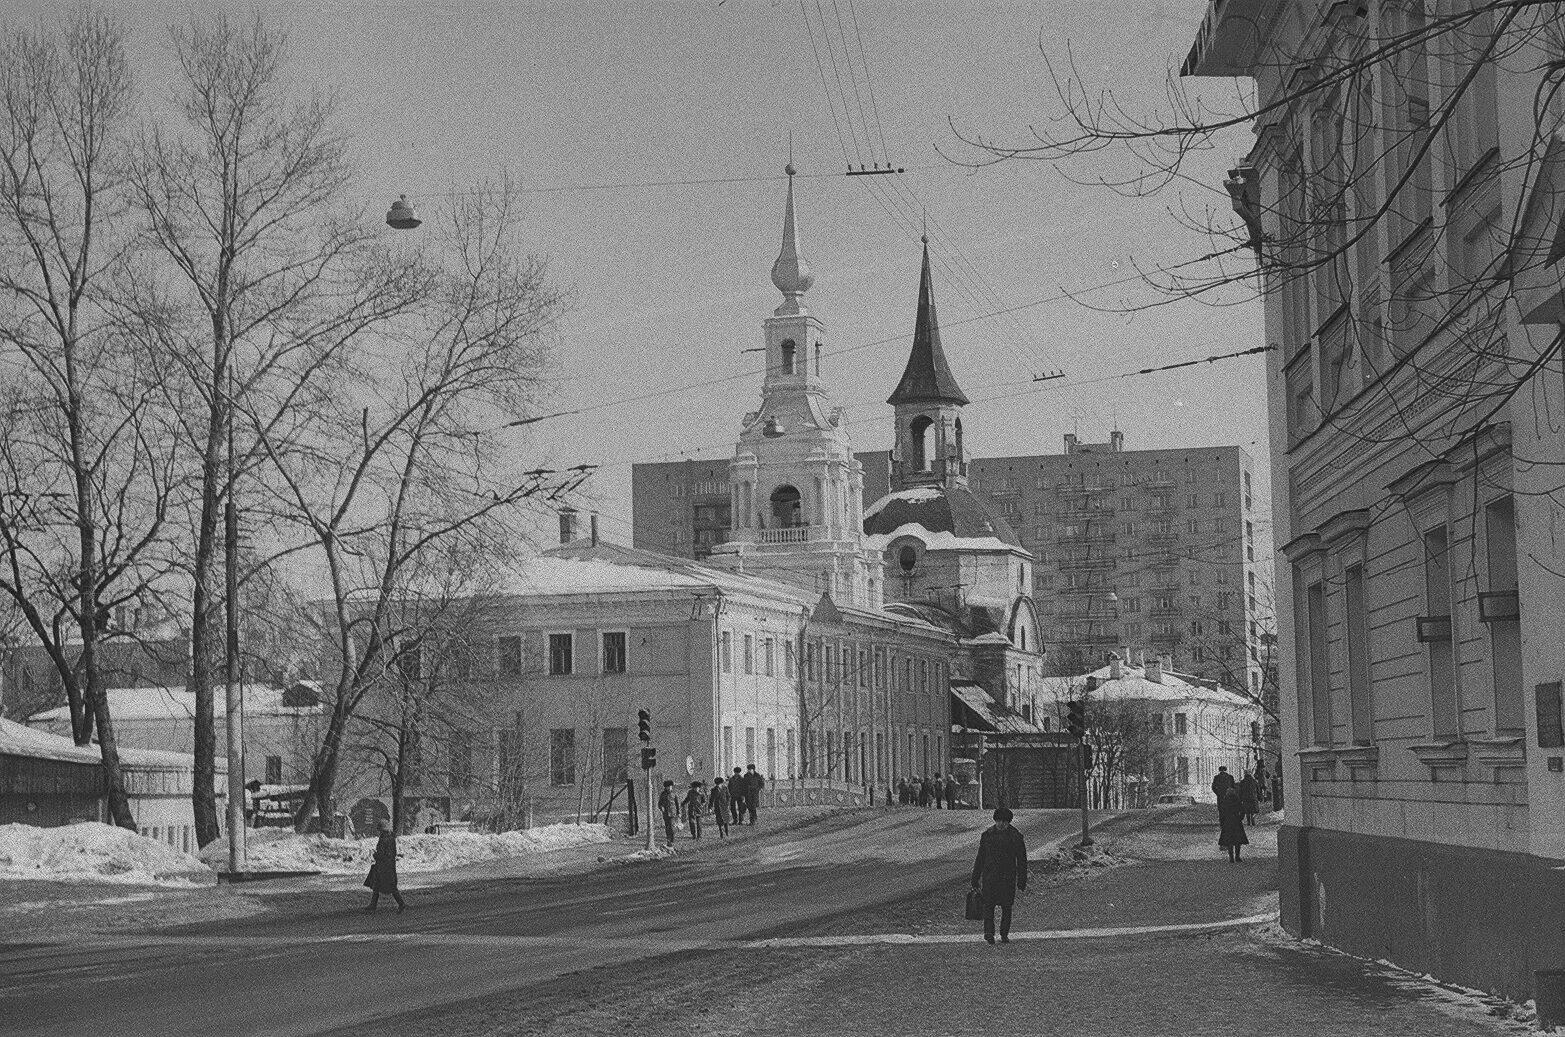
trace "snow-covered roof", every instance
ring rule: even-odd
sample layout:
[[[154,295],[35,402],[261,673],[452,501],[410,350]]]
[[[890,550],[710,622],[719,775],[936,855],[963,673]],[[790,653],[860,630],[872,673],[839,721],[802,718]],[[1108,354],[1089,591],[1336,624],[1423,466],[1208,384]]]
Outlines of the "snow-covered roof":
[[[1159,681],[1148,679],[1144,668],[1122,663],[1119,678],[1112,678],[1109,665],[1083,675],[1044,677],[1041,682],[1045,690],[1060,699],[1075,698],[1083,692],[1086,676],[1096,677],[1099,682],[1091,694],[1096,699],[1137,700],[1180,702],[1196,701],[1214,705],[1260,708],[1249,698],[1205,681],[1197,683],[1195,679],[1164,670]]]
[[[1003,634],[996,631],[991,631],[972,638],[967,641],[968,644],[980,645],[989,644],[997,644],[1009,646],[1012,643],[1008,637]]]
[[[194,695],[186,689],[153,686],[138,688],[114,688],[107,691],[111,715],[116,720],[160,720],[181,721],[193,719],[195,711]],[[267,715],[297,716],[318,714],[324,711],[324,706],[292,706],[283,704],[285,689],[270,685],[244,684],[244,716],[253,717]],[[28,722],[36,724],[70,722],[69,706],[61,706],[30,715]],[[220,687],[214,697],[214,715],[219,718],[226,717],[226,699]]]
[[[974,682],[961,680],[951,680],[950,685],[951,692],[971,714],[963,720],[982,730],[998,734],[1030,735],[1046,733],[1043,728],[1021,717],[1019,713],[1000,704],[979,685]]]
[[[727,593],[779,597],[800,605],[813,605],[819,596],[788,583],[649,551],[600,542],[596,544],[570,544],[527,559],[517,565],[496,592],[504,594],[531,595],[565,595],[651,591],[718,589]]]
[[[64,762],[96,765],[102,763],[101,750],[96,746],[76,746],[72,740],[0,718],[0,754]],[[122,747],[118,751],[122,765],[132,767],[193,769],[193,757],[187,754],[158,750],[126,748]]]
[[[919,523],[910,522],[903,524],[885,534],[871,534],[865,538],[866,545],[878,550],[883,550],[893,541],[904,536],[916,538],[922,542],[927,550],[952,550],[1010,552],[1015,548],[994,536],[959,536],[949,532],[929,530]]]
[[[937,487],[918,487],[896,492],[885,495],[866,508],[863,516],[866,520],[877,514],[887,506],[894,502],[918,502],[936,500],[943,496],[943,490]]]

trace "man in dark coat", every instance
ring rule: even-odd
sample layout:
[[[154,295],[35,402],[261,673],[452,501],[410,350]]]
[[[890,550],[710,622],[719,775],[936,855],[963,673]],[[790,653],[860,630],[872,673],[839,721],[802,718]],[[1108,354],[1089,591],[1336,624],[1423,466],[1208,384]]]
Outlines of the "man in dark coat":
[[[932,792],[933,802],[936,809],[941,809],[943,805],[943,785],[941,773],[936,771],[932,784]]]
[[[919,785],[918,796],[918,805],[926,808],[930,806],[933,793],[933,784],[927,776],[922,779]]]
[[[765,781],[763,777],[757,770],[754,764],[750,764],[744,778],[746,792],[745,805],[748,816],[748,823],[753,827],[756,822],[756,815]]]
[[[1236,786],[1241,802],[1244,824],[1249,825],[1254,825],[1259,806],[1259,787],[1256,779],[1248,769]]]
[[[1020,832],[1011,826],[1012,810],[1000,806],[993,813],[995,823],[981,835],[978,851],[972,873],[972,886],[981,892],[984,908],[984,939],[991,944],[995,943],[995,907],[1001,910],[999,937],[1001,943],[1008,943],[1015,895],[1019,891],[1025,891],[1027,880],[1027,858],[1024,840]]]
[[[1220,829],[1219,845],[1227,850],[1230,862],[1241,862],[1241,847],[1249,842],[1243,822],[1243,809],[1238,790],[1231,787],[1224,791],[1218,806]]]
[[[729,781],[729,792],[731,804],[731,813],[732,823],[736,825],[741,824],[746,808],[746,802],[747,784],[742,769],[736,766]]]
[[[701,816],[705,809],[705,799],[702,789],[702,782],[694,781],[689,784],[688,791],[681,804],[682,812],[686,822],[691,839],[699,839],[701,832]]]
[[[388,822],[382,820],[379,824],[379,835],[373,855],[373,863],[364,884],[371,892],[370,902],[363,910],[367,912],[375,912],[381,893],[389,894],[396,901],[398,914],[405,910],[406,904],[399,892],[396,862],[398,856],[395,836]]]
[[[952,774],[948,774],[946,777],[943,791],[947,810],[952,810],[956,809],[956,798],[958,790],[958,784]]]
[[[1220,806],[1223,801],[1224,795],[1227,790],[1234,787],[1236,783],[1234,778],[1228,771],[1227,766],[1219,766],[1217,775],[1212,782],[1211,787],[1216,801]]]
[[[907,805],[908,801],[908,784],[906,778],[899,778],[896,787],[898,805]]]
[[[674,840],[675,825],[679,812],[679,797],[676,791],[672,780],[664,780],[663,789],[658,801],[658,807],[663,819],[667,843],[672,846]]]
[[[710,798],[710,803],[716,822],[720,838],[725,838],[728,832],[730,821],[730,793],[722,777],[715,777]]]

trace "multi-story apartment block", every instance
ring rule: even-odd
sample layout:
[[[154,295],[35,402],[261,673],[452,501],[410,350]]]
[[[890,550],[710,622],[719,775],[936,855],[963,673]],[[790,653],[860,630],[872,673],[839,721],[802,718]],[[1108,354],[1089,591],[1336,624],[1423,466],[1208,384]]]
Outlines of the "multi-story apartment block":
[[[1264,639],[1272,634],[1272,592],[1263,501],[1258,497],[1248,453],[1237,446],[1141,451],[1124,450],[1124,436],[1116,430],[1107,443],[1087,443],[1067,434],[1062,454],[972,459],[968,464],[969,487],[988,509],[1004,519],[1033,556],[1032,581],[1051,672],[1068,673],[1091,669],[1116,647],[1171,657],[1174,667],[1259,694],[1263,686]],[[698,558],[696,543],[688,537],[701,508],[696,491],[721,462],[681,462],[635,465],[633,481],[636,546]],[[878,501],[892,489],[890,454],[860,451],[866,501]]]
[[[1558,351],[1565,310],[1565,144],[1558,72],[1565,47],[1556,6],[1402,0],[1213,0],[1185,68],[1186,75],[1253,78],[1259,117],[1254,147],[1228,182],[1262,261],[1269,371],[1275,533],[1283,555],[1277,593],[1288,811],[1280,842],[1283,925],[1293,932],[1475,988],[1532,998],[1558,1023],[1565,1000],[1565,742],[1560,691],[1565,671],[1565,545],[1558,534],[1564,453]]]

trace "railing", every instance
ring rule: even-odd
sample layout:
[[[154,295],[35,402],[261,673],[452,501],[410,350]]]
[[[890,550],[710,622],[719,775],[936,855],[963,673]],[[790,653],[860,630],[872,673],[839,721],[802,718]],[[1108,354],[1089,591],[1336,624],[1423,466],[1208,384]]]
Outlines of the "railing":
[[[805,543],[814,538],[811,532],[817,527],[807,526],[796,526],[794,527],[771,528],[758,530],[757,542],[765,544],[788,544]]]

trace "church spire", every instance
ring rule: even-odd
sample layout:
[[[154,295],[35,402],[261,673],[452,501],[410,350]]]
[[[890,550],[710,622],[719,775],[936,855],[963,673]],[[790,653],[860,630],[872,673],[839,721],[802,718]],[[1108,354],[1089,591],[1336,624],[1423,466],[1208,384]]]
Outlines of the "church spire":
[[[782,248],[771,270],[771,281],[784,294],[784,303],[774,311],[778,316],[806,312],[801,296],[813,285],[814,277],[802,255],[802,248],[795,216],[793,180],[796,171],[791,162],[784,168],[789,178],[784,218]]]
[[[940,402],[964,405],[969,402],[954,378],[942,349],[934,299],[927,235],[922,237],[923,255],[913,346],[901,379],[887,402],[893,405],[913,403]]]

